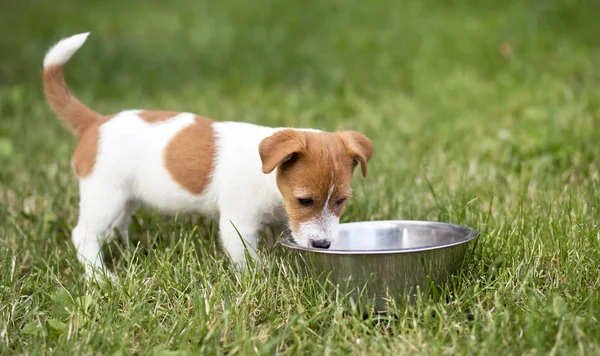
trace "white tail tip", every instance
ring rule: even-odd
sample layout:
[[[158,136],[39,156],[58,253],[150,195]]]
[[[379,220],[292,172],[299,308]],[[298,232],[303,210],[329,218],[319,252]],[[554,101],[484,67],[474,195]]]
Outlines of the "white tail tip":
[[[90,32],[75,35],[61,40],[52,47],[47,53],[44,58],[44,63],[43,61],[44,68],[54,65],[64,65],[73,55],[85,42]]]

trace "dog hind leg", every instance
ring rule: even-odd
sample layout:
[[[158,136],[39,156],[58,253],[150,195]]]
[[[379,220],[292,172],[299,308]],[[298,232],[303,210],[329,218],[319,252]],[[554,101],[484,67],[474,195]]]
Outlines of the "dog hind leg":
[[[118,189],[109,189],[90,182],[83,182],[80,186],[80,211],[78,223],[72,233],[72,240],[77,252],[78,259],[85,266],[87,277],[98,279],[102,270],[106,271],[101,254],[101,247],[114,227],[118,227],[118,223],[124,223],[124,213],[127,208],[128,197],[124,192]],[[114,280],[115,276],[111,273],[109,276]]]

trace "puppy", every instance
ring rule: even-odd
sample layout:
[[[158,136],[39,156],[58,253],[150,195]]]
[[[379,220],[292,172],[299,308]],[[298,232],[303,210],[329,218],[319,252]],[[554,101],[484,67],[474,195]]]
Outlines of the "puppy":
[[[354,131],[326,132],[310,129],[272,128],[237,122],[218,122],[194,114],[162,111],[130,110],[111,115],[97,113],[78,101],[67,88],[63,76],[63,66],[84,43],[90,33],[83,33],[59,41],[47,53],[44,59],[43,80],[45,95],[51,107],[80,137],[72,158],[73,168],[80,181],[80,208],[77,226],[72,230],[72,241],[88,275],[104,267],[99,251],[111,231],[116,228],[125,236],[133,212],[140,203],[168,213],[191,212],[218,220],[221,243],[233,261],[243,266],[246,249],[254,259],[259,231],[266,224],[287,223],[296,242],[306,247],[328,248],[338,235],[339,218],[352,194],[351,183],[354,168],[360,164],[363,177],[367,175],[367,165],[373,153],[372,143],[365,135]]]

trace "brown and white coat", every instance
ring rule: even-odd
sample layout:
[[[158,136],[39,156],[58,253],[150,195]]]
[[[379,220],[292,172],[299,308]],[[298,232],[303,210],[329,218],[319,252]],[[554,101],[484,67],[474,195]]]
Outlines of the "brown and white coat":
[[[353,171],[359,164],[364,177],[373,149],[370,139],[355,131],[327,132],[309,129],[272,128],[237,122],[218,122],[189,113],[131,110],[108,116],[97,113],[79,102],[66,87],[63,77],[63,66],[87,39],[87,33],[63,39],[50,49],[44,60],[44,90],[51,106],[80,137],[71,162],[80,181],[80,210],[78,222],[71,235],[81,262],[86,264],[88,273],[103,265],[99,253],[101,245],[115,227],[126,237],[131,214],[140,203],[168,213],[191,212],[218,219],[222,245],[237,264],[244,261],[244,242],[251,256],[255,256],[258,233],[265,224],[284,222],[288,224],[297,243],[318,248],[328,248],[337,237],[339,218],[352,194],[351,183]]]

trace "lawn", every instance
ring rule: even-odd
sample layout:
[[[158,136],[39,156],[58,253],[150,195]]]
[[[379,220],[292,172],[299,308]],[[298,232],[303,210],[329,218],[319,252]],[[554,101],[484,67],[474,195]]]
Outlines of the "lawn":
[[[296,1],[131,1],[3,0],[0,6],[0,354],[170,354],[278,353],[297,354],[598,354],[600,350],[600,193],[598,189],[600,169],[600,4],[592,1],[366,1],[350,0]],[[91,30],[88,41],[67,66],[67,81],[79,99],[101,113],[137,108],[191,111],[214,119],[242,121],[268,125],[360,130],[373,139],[375,151],[366,180],[355,174],[355,195],[342,221],[393,219],[435,220],[468,225],[481,231],[478,246],[452,284],[435,297],[426,297],[386,315],[363,315],[344,307],[341,298],[327,294],[317,284],[292,272],[280,258],[264,252],[265,265],[236,275],[225,262],[211,230],[199,228],[193,216],[162,216],[144,208],[137,213],[129,233],[141,244],[135,254],[110,244],[112,261],[121,281],[117,285],[86,286],[69,237],[77,219],[78,187],[69,162],[76,140],[44,102],[40,77],[42,58],[49,46],[62,37]]]

